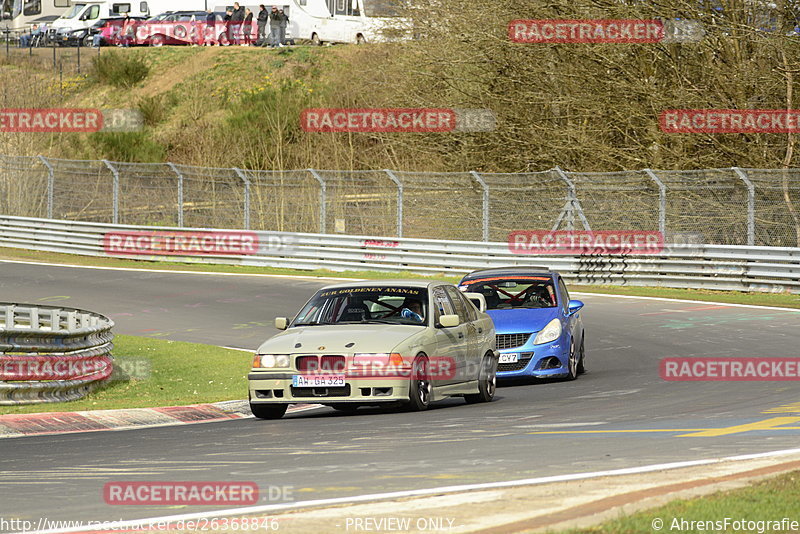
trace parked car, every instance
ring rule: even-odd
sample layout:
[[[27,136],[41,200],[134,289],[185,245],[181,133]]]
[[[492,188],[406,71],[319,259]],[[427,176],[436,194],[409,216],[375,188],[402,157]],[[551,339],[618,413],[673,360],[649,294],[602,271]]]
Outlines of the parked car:
[[[136,31],[136,44],[153,46],[203,44],[208,39],[224,44],[228,44],[227,30],[223,19],[225,12],[215,12],[215,23],[212,35],[206,21],[207,13],[203,11],[174,11],[164,13],[152,18],[137,26]]]
[[[499,355],[498,378],[530,377],[546,378],[563,377],[572,380],[585,371],[585,352],[584,329],[580,311],[584,306],[583,302],[570,299],[565,282],[559,274],[544,267],[508,267],[475,271],[465,276],[459,283],[460,290],[484,295],[487,311],[495,325]]]
[[[494,327],[489,316],[480,310],[452,284],[417,280],[350,282],[324,287],[311,298],[291,322],[281,316],[275,320],[276,327],[283,331],[263,343],[258,349],[248,378],[250,407],[255,417],[270,419],[283,417],[289,403],[310,403],[327,405],[341,411],[351,411],[366,405],[404,405],[415,411],[425,410],[431,402],[450,397],[464,397],[468,403],[492,401],[495,391],[497,358]]]
[[[120,44],[121,41],[119,35],[125,20],[124,16],[119,17],[110,17],[97,20],[92,26],[69,31],[68,33],[58,33],[61,46],[92,46],[95,34],[101,34],[100,45],[105,46]],[[129,17],[137,24],[147,19],[144,17]]]

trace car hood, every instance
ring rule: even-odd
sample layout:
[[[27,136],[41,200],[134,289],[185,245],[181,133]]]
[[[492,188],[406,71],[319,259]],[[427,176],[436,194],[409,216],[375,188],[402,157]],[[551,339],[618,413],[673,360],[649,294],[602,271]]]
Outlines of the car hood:
[[[538,332],[549,322],[558,316],[560,308],[554,307],[552,308],[524,309],[502,309],[486,310],[494,323],[497,334],[532,332]]]
[[[258,349],[260,354],[284,354],[306,352],[319,353],[388,352],[407,339],[424,331],[425,327],[410,325],[358,324],[345,325],[292,327],[262,343]]]

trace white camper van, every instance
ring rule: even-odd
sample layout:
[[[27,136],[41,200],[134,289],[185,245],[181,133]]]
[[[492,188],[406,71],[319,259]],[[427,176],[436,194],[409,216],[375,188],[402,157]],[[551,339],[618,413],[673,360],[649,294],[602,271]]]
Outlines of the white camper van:
[[[402,35],[402,31],[391,32],[404,22],[397,17],[393,9],[391,0],[291,0],[289,15],[289,24],[293,37],[310,40],[315,44],[321,44],[326,42],[337,43],[356,43],[377,42],[390,40],[393,33]]]
[[[50,24],[67,10],[71,4],[70,0],[8,0],[3,4],[2,13],[2,18],[5,19],[3,26],[7,24],[9,29],[14,30],[19,30],[26,29],[35,24]]]

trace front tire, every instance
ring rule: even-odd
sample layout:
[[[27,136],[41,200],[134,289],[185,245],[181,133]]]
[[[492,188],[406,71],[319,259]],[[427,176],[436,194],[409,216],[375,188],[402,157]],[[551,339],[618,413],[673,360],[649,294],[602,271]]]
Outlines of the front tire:
[[[582,374],[586,372],[585,365],[585,349],[584,347],[585,337],[582,337],[581,345],[579,351],[579,358],[577,368],[577,373]]]
[[[286,412],[289,404],[255,404],[251,402],[250,407],[251,411],[256,418],[263,419],[280,419]]]
[[[493,357],[490,355],[485,355],[481,363],[481,370],[479,376],[479,392],[476,394],[464,395],[465,401],[469,404],[488,402],[492,402],[496,389],[496,371],[493,365]]]
[[[570,344],[570,350],[568,362],[568,373],[564,380],[571,381],[577,379],[578,367],[578,359],[579,357],[576,351],[574,344],[574,338]]]
[[[431,385],[428,359],[424,356],[420,356],[415,359],[412,366],[412,371],[411,382],[409,390],[409,399],[408,408],[412,411],[423,411],[427,409],[430,403],[431,395]]]

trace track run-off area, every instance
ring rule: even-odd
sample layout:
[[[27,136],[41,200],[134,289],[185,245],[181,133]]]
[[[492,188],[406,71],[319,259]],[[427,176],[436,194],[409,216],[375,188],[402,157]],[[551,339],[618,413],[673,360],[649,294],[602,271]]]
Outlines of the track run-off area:
[[[350,416],[326,407],[294,413],[275,421],[244,419],[185,426],[0,439],[0,517],[96,521],[134,519],[215,511],[209,506],[111,506],[104,501],[103,484],[122,481],[250,481],[261,487],[265,505],[605,471],[790,449],[800,444],[800,393],[795,382],[666,382],[659,377],[659,361],[666,357],[799,357],[800,311],[675,300],[581,294],[577,285],[570,290],[587,305],[582,311],[586,332],[586,373],[573,382],[552,381],[500,384],[494,403],[467,406],[462,399],[442,401],[421,414],[365,408]],[[104,314],[116,322],[115,333],[203,343],[252,350],[274,333],[274,316],[293,316],[316,289],[332,281],[312,278],[163,272],[88,268],[0,261],[0,294],[5,301],[81,308]],[[246,376],[241,376],[241,398],[247,398]],[[284,488],[290,491],[268,493],[267,488]]]

